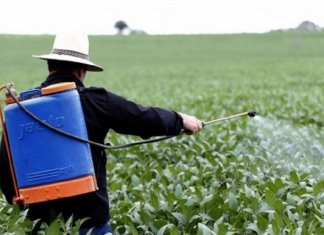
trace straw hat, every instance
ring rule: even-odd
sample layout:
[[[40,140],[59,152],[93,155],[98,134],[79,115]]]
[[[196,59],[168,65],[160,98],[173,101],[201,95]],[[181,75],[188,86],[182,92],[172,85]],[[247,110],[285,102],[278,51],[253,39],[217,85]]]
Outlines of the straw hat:
[[[42,59],[47,60],[55,60],[71,62],[87,65],[87,71],[103,71],[103,68],[95,64],[89,60],[89,43],[88,36],[83,34],[59,34],[56,35],[52,51],[48,54],[44,55],[33,55],[33,57]]]

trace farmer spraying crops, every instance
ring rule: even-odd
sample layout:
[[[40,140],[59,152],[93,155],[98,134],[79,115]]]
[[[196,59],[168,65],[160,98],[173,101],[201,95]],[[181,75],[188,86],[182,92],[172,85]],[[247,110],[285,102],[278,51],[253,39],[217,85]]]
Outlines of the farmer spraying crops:
[[[134,135],[144,138],[148,138],[153,136],[170,135],[177,135],[183,131],[188,134],[194,134],[198,132],[202,129],[202,122],[196,118],[192,116],[156,107],[145,107],[125,99],[102,88],[86,88],[83,83],[85,79],[87,71],[93,71],[100,72],[104,69],[89,60],[89,44],[87,35],[57,35],[55,39],[52,51],[46,55],[34,56],[37,58],[47,60],[48,65],[49,75],[39,88],[44,88],[54,84],[65,82],[74,82],[80,97],[89,139],[91,141],[103,144],[109,129],[112,129],[118,133]],[[35,233],[42,222],[51,223],[60,213],[67,219],[72,215],[75,220],[85,218],[90,218],[81,225],[80,234],[85,234],[92,228],[94,228],[93,234],[105,234],[112,231],[109,222],[110,218],[109,211],[109,203],[107,191],[106,170],[106,164],[107,162],[105,150],[99,146],[91,145],[91,152],[96,179],[98,187],[96,191],[66,198],[29,204],[28,206],[28,216],[33,220],[40,219],[39,226],[36,226]],[[6,199],[11,203],[11,195],[14,190],[7,190],[12,188],[9,181],[7,186],[2,186],[3,191],[7,189]],[[3,142],[1,148],[1,159],[3,159],[5,154]]]

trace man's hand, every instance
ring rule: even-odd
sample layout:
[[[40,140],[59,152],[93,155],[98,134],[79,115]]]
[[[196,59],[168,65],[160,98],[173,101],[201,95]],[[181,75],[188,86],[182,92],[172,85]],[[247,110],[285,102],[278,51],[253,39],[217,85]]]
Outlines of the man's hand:
[[[189,135],[195,134],[199,132],[203,127],[203,123],[199,120],[196,117],[181,113],[179,113],[181,116],[183,120],[183,124],[184,132]]]

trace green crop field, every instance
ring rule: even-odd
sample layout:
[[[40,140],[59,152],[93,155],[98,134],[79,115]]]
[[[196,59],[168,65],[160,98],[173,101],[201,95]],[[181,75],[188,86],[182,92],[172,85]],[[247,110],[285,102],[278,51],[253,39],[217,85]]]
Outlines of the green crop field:
[[[194,115],[205,121],[253,110],[260,115],[254,119],[243,117],[208,126],[195,136],[181,136],[161,142],[133,147],[126,149],[109,151],[107,166],[112,223],[115,234],[324,234],[324,116],[323,112],[324,96],[324,33],[286,32],[282,33],[226,35],[168,36],[90,36],[90,59],[106,68],[103,73],[87,73],[86,86],[100,86],[144,105],[159,106]],[[30,56],[49,53],[54,37],[46,36],[12,36],[0,35],[0,77],[1,84],[13,81],[18,92],[35,87],[47,76],[46,63]],[[0,233],[23,234],[31,229],[33,223],[24,217],[26,213],[10,206],[2,199],[0,203]],[[43,226],[44,234],[74,234],[78,226],[59,218],[52,224]],[[106,139],[114,145],[139,140],[135,137],[118,135],[112,132]],[[3,104],[4,93],[0,97]]]

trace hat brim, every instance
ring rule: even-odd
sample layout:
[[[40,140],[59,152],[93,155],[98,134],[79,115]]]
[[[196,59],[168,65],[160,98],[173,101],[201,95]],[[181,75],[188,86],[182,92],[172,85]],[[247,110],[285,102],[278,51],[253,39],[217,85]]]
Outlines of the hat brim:
[[[104,70],[103,68],[99,66],[88,60],[71,56],[67,55],[49,54],[47,55],[33,55],[34,58],[37,58],[45,60],[54,60],[70,62],[78,63],[82,64],[87,65],[87,71],[100,72]]]

